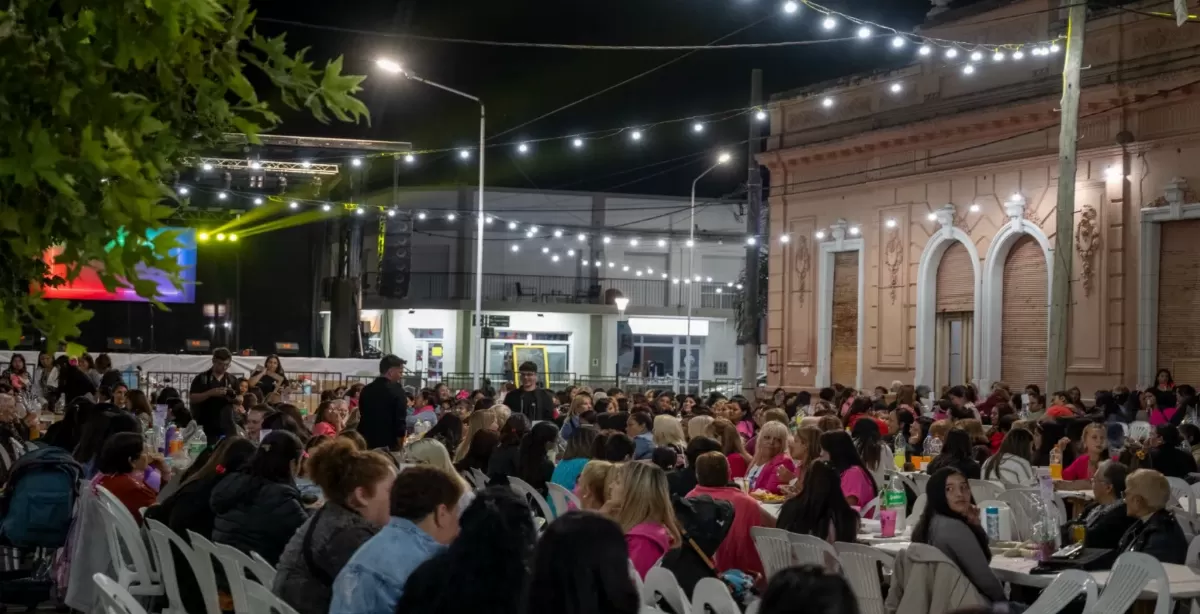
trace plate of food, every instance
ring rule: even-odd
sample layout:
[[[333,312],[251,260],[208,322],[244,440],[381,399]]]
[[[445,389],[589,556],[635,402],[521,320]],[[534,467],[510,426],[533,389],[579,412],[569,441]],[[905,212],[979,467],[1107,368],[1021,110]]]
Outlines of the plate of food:
[[[782,503],[786,498],[785,496],[768,492],[764,490],[756,490],[750,493],[751,496],[760,502],[765,503]]]

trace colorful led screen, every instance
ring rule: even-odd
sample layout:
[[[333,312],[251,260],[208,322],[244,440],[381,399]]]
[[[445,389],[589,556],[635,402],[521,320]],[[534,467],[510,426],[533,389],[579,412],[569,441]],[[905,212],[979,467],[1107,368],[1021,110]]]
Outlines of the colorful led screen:
[[[158,288],[156,298],[163,303],[192,303],[195,299],[195,270],[197,259],[196,230],[188,228],[168,228],[149,231],[147,238],[152,241],[159,234],[167,230],[177,231],[178,246],[170,251],[181,268],[179,275],[182,287],[177,289],[161,270],[143,267],[139,267],[139,277],[156,281]],[[102,284],[96,267],[103,265],[94,262],[91,266],[84,267],[74,281],[55,288],[43,287],[46,298],[82,301],[125,301],[146,302],[132,288],[119,287],[110,293]],[[67,277],[66,265],[54,264],[54,260],[61,252],[61,248],[52,248],[44,253],[44,259],[51,270],[51,275]]]

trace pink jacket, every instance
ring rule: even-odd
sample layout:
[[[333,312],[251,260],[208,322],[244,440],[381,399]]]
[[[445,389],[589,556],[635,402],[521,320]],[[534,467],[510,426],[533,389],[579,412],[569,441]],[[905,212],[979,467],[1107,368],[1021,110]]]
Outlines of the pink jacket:
[[[331,436],[336,436],[337,432],[333,426],[326,422],[320,422],[315,424],[312,430],[312,436],[319,436],[324,435]]]
[[[716,552],[715,561],[718,570],[722,572],[734,569],[763,574],[763,567],[751,534],[751,529],[758,526],[774,527],[775,523],[773,518],[763,510],[756,500],[734,487],[712,487],[698,486],[686,495],[691,497],[708,495],[715,500],[727,501],[734,505],[735,515],[731,528]]]
[[[751,490],[763,490],[775,494],[780,494],[780,488],[783,484],[779,480],[776,474],[777,467],[783,466],[792,473],[796,473],[794,461],[785,453],[776,456],[767,463],[760,472],[756,481]]]
[[[630,558],[639,575],[644,578],[650,569],[663,557],[670,547],[670,534],[666,527],[660,524],[649,522],[645,522],[631,528],[625,537]]]

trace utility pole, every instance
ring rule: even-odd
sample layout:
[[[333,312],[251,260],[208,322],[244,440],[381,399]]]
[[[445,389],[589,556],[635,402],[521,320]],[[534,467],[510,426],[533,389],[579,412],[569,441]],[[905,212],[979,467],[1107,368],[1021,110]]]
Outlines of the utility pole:
[[[756,111],[746,115],[749,119],[747,161],[747,192],[748,210],[746,220],[747,235],[756,239],[753,245],[747,246],[745,273],[744,304],[742,325],[738,336],[743,348],[741,394],[753,400],[757,384],[759,342],[759,328],[762,317],[762,306],[759,300],[759,260],[763,242],[769,243],[769,239],[761,236],[762,200],[762,175],[756,158],[761,150],[761,129],[755,116],[756,112],[762,106],[762,69],[753,69],[751,75],[750,108]]]
[[[1056,240],[1049,320],[1050,335],[1048,353],[1048,391],[1066,390],[1066,375],[1073,247],[1075,196],[1077,165],[1077,141],[1082,62],[1086,24],[1086,3],[1064,0],[1064,4],[1071,3],[1068,9],[1068,25],[1063,76],[1063,91],[1060,113],[1059,170],[1056,210]]]

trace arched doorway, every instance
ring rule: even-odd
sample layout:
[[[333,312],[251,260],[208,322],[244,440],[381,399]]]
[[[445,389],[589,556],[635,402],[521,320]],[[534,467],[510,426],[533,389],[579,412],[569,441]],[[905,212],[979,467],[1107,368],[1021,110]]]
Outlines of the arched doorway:
[[[955,241],[946,248],[938,265],[936,277],[935,330],[935,351],[934,361],[936,386],[965,384],[973,381],[975,366],[974,362],[975,288],[975,269],[977,264],[963,242]]]
[[[1004,262],[1001,321],[1001,366],[1000,379],[1016,391],[1034,383],[1044,389],[1047,382],[1047,332],[1048,304],[1047,299],[1048,273],[1045,253],[1037,240],[1032,235],[1023,235],[1014,242]]]

